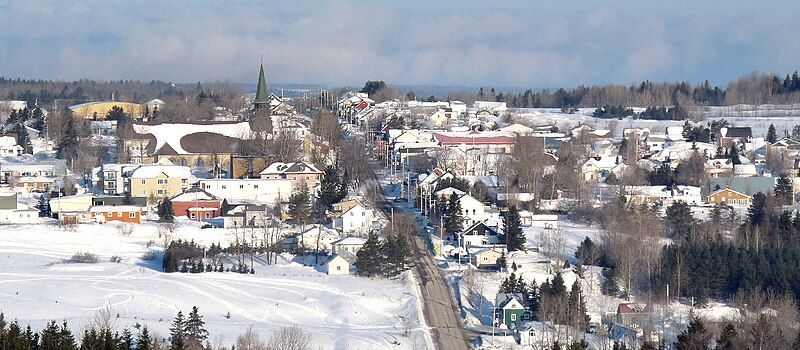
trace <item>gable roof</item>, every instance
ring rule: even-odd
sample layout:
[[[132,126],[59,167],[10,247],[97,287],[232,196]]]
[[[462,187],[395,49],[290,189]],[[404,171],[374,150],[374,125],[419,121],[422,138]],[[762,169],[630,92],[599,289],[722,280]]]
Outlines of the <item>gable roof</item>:
[[[720,129],[722,134],[723,132],[723,137],[732,138],[745,138],[752,137],[752,127],[728,127]]]
[[[752,198],[752,196],[742,193],[726,187],[727,188],[722,188],[711,193],[710,192],[708,196],[712,196],[725,191],[733,192],[740,195],[747,197]]]
[[[296,162],[290,163],[274,162],[266,168],[260,172],[260,175],[276,174],[297,173],[312,173],[321,174],[324,173],[317,168],[317,167],[312,164],[303,162]]]
[[[180,194],[177,195],[171,198],[171,202],[180,202],[203,201],[222,201],[218,197],[202,189],[195,187],[193,187]]]
[[[463,230],[461,234],[465,235],[469,234],[475,230],[482,227],[483,231],[486,232],[494,233],[494,236],[498,234],[496,230],[491,227],[487,226],[484,221],[480,221],[473,224],[464,230]]]

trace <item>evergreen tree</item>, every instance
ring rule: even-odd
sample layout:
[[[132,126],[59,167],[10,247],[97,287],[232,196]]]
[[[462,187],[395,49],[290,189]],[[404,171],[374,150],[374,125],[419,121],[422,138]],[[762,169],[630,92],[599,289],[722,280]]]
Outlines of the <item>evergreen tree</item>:
[[[656,350],[658,349],[652,342],[646,341],[645,341],[640,348],[640,350]]]
[[[715,349],[720,350],[735,350],[734,342],[737,336],[737,332],[733,324],[728,324],[721,330],[719,338],[716,340],[717,345]]]
[[[683,238],[688,237],[695,223],[695,220],[687,203],[683,201],[674,201],[666,210],[666,220],[670,225],[673,238]]]
[[[27,129],[22,122],[17,122],[19,123],[14,124],[13,132],[17,135],[17,141],[18,145],[22,147],[24,154],[28,154],[32,153],[32,147],[30,137]]]
[[[178,311],[170,329],[171,346],[170,350],[183,350],[187,349],[187,342],[185,330],[186,325],[186,321],[184,316],[181,311]]]
[[[208,331],[204,327],[204,322],[201,315],[199,314],[197,306],[193,306],[192,311],[191,311],[185,324],[185,333],[187,344],[194,344],[201,347],[208,337]]]
[[[122,350],[132,350],[135,348],[133,347],[134,341],[132,335],[132,333],[126,327],[123,331],[122,335],[119,339],[119,344],[118,348]]]
[[[309,202],[309,192],[307,186],[301,186],[300,190],[292,194],[289,199],[289,208],[288,212],[295,224],[304,225],[308,223],[311,215],[311,210]]]
[[[737,165],[741,164],[740,153],[738,146],[736,142],[732,142],[729,151],[729,155],[732,161],[732,165]]]
[[[579,327],[585,330],[589,323],[589,317],[587,313],[586,304],[581,291],[578,279],[576,279],[572,286],[570,291],[567,305],[568,309],[570,325],[574,327]]]
[[[125,191],[124,194],[123,201],[122,199],[122,204],[126,205],[130,205],[134,204],[130,191]]]
[[[752,226],[757,226],[761,224],[764,220],[767,214],[767,210],[766,206],[767,198],[763,193],[759,192],[754,195],[751,205],[748,210],[747,216],[748,218],[748,223]]]
[[[44,136],[46,131],[45,117],[41,108],[37,106],[34,110],[32,115],[33,121],[31,127],[37,130],[40,137]]]
[[[504,233],[508,251],[513,251],[524,250],[526,241],[524,233],[521,226],[520,217],[516,207],[517,206],[511,205],[503,219]]]
[[[445,233],[456,236],[460,234],[463,230],[463,223],[462,210],[460,204],[458,195],[454,192],[453,192],[448,200],[445,211],[443,221]]]
[[[387,276],[395,276],[408,268],[411,264],[410,256],[412,254],[408,239],[405,235],[389,235],[382,246],[384,251],[383,255],[385,256],[386,268],[384,272]]]
[[[771,143],[771,144],[776,142],[777,140],[777,133],[775,128],[773,124],[770,124],[769,127],[766,139],[767,142]]]
[[[63,137],[59,141],[57,147],[57,152],[56,154],[57,158],[66,160],[68,164],[75,160],[78,156],[80,144],[79,132],[74,119],[71,115],[66,117],[66,122],[64,129]]]
[[[147,326],[142,326],[136,341],[136,350],[151,350],[152,339],[149,333]]]
[[[701,320],[695,317],[690,323],[687,329],[677,336],[677,342],[674,344],[677,350],[701,350],[710,349],[709,342],[711,338],[711,334],[706,330],[704,325]]]
[[[47,196],[44,194],[42,194],[39,199],[38,207],[39,211],[39,216],[42,217],[50,217],[51,215],[51,210]]]
[[[781,174],[776,182],[776,186],[774,192],[776,197],[782,200],[782,202],[787,204],[792,202],[793,193],[792,188],[792,181],[787,174]]]
[[[174,211],[171,200],[167,197],[164,197],[162,201],[159,203],[157,213],[161,222],[174,222]]]
[[[327,166],[324,172],[324,176],[321,182],[318,197],[319,204],[325,209],[329,208],[332,204],[336,203],[339,196],[339,192],[340,182],[337,169],[332,166]]]
[[[356,253],[356,260],[353,266],[356,268],[359,275],[370,277],[378,275],[382,273],[381,268],[381,260],[383,260],[382,253],[383,249],[382,244],[375,233],[370,233],[362,248]]]
[[[609,268],[603,268],[601,273],[605,280],[601,286],[601,292],[606,295],[612,296],[616,296],[619,291],[618,286],[616,282],[616,270]]]

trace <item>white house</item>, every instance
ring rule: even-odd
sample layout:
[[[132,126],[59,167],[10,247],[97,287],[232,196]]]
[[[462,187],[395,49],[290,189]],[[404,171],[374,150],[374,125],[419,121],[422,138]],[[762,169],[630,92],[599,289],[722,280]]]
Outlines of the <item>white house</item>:
[[[341,255],[354,256],[362,247],[366,241],[365,239],[357,237],[346,237],[333,242],[332,243],[332,248],[331,252],[335,255]]]
[[[11,156],[18,156],[22,154],[24,150],[22,146],[18,145],[16,139],[10,136],[2,136],[0,139],[0,156],[4,157]]]
[[[474,224],[478,222],[484,222],[487,218],[486,211],[486,207],[484,204],[468,194],[463,194],[459,199],[460,206],[462,210],[462,214],[464,226],[469,226]]]
[[[16,193],[0,193],[0,224],[32,224],[40,222],[38,210],[29,207],[18,202]]]
[[[349,275],[350,271],[350,263],[346,259],[339,255],[333,255],[326,263],[326,270],[328,275]]]
[[[341,234],[337,231],[318,224],[309,226],[305,231],[298,234],[296,238],[298,247],[301,247],[310,250],[314,250],[319,249],[320,251],[331,252],[333,243],[341,238]]]
[[[338,229],[346,233],[354,233],[365,234],[377,228],[376,225],[382,216],[373,208],[369,208],[360,203],[359,203],[349,209],[334,219],[334,228]]]
[[[600,181],[609,175],[611,170],[619,163],[619,156],[605,156],[603,157],[590,157],[581,167],[581,171],[584,176],[584,180],[589,181]]]
[[[467,248],[475,246],[483,246],[499,244],[501,243],[501,238],[497,231],[482,222],[478,222],[470,226],[460,233],[457,239],[457,243],[460,247]]]
[[[270,204],[279,201],[286,201],[291,196],[293,189],[293,185],[292,180],[286,179],[201,179],[199,183],[200,188],[220,198],[231,200],[244,200]]]

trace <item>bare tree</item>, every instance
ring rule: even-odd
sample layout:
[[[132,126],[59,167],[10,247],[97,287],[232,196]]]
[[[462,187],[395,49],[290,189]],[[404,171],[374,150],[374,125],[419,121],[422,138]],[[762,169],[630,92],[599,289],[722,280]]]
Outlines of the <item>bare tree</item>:
[[[272,350],[272,347],[268,348],[264,341],[260,339],[258,333],[254,330],[251,324],[245,331],[236,338],[235,348],[241,350]]]
[[[311,344],[310,346],[311,339],[310,335],[297,325],[292,325],[294,326],[283,327],[276,331],[273,331],[269,340],[268,340],[266,349],[271,350],[306,350],[311,349]]]

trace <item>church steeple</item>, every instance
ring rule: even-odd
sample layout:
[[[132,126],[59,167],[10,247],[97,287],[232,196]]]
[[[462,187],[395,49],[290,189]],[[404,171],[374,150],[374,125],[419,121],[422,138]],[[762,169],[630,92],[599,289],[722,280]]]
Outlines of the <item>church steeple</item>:
[[[257,87],[256,96],[254,102],[256,109],[266,105],[269,105],[269,97],[266,84],[265,77],[264,69],[262,64],[260,68],[259,78]]]

